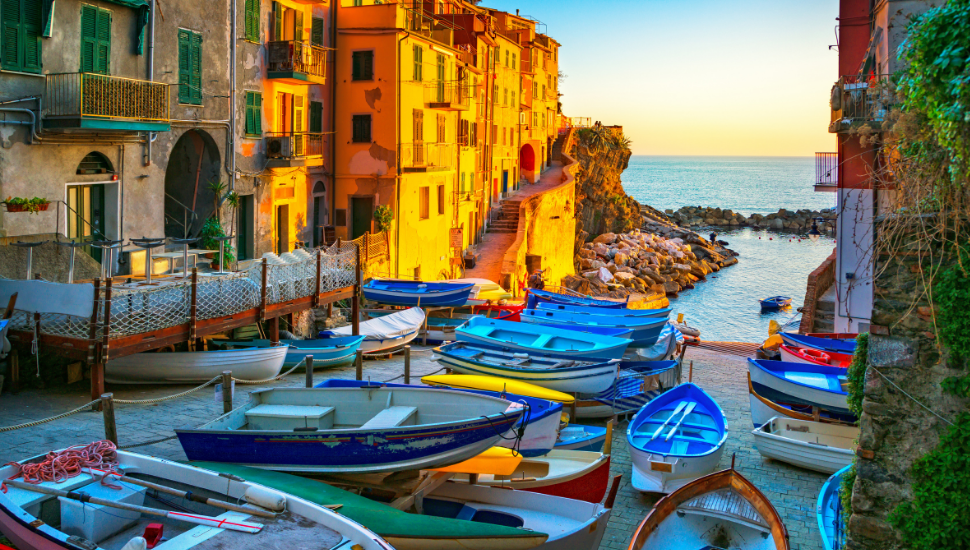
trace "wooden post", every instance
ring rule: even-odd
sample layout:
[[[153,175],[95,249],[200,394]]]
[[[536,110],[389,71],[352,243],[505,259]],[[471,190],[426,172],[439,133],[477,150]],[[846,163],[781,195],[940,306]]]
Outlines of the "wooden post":
[[[92,400],[105,393],[104,380],[104,371],[105,365],[110,356],[109,352],[110,322],[112,291],[112,278],[108,277],[105,282],[104,297],[104,310],[103,317],[101,350],[99,356],[96,361],[92,366],[91,375],[91,390]]]
[[[117,447],[118,443],[118,440],[116,424],[113,405],[113,393],[105,393],[100,395],[105,429],[105,439],[111,440]]]
[[[312,303],[314,308],[319,307],[320,296],[321,292],[322,260],[322,251],[317,250],[316,274],[315,283],[315,294]]]
[[[356,380],[361,381],[362,379],[362,358],[363,354],[362,350],[357,349],[356,353],[355,362]]]
[[[267,260],[263,257],[262,263],[261,286],[260,316],[260,321],[266,321],[267,292],[268,280],[268,267]]]
[[[307,355],[305,359],[305,369],[306,373],[305,380],[305,384],[306,388],[313,388],[313,355]]]
[[[223,371],[221,376],[222,378],[222,397],[224,414],[229,413],[233,408],[232,381],[232,375],[231,371]]]
[[[275,317],[270,320],[270,337],[271,343],[275,346],[279,344],[279,317]]]
[[[404,345],[404,384],[410,384],[410,373],[411,351],[411,345]]]
[[[197,280],[197,268],[193,267],[191,275],[190,314],[189,327],[189,343],[191,351],[195,351],[195,341],[197,337]]]
[[[689,377],[688,382],[692,382],[693,365],[693,361],[691,361],[689,365]]]
[[[101,278],[96,278],[94,282],[94,300],[91,317],[89,324],[88,350],[87,363],[91,370],[91,399],[93,400],[101,394],[94,394],[95,381],[94,377],[96,361],[96,350],[97,324],[99,312],[98,304],[99,305],[101,290]]]
[[[362,275],[360,254],[361,250],[359,244],[356,248],[356,253],[355,271],[356,281],[353,294],[352,306],[351,310],[352,336],[359,336],[359,305],[362,283]]]

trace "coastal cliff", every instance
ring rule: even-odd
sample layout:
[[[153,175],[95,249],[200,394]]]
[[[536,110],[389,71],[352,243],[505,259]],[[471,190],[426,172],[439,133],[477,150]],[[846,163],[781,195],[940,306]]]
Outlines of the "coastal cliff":
[[[622,127],[595,126],[576,130],[571,141],[571,151],[567,151],[578,161],[579,167],[576,174],[576,251],[588,237],[608,233],[622,233],[640,227],[640,204],[624,192],[620,175],[627,168],[631,154],[630,141],[623,134]]]

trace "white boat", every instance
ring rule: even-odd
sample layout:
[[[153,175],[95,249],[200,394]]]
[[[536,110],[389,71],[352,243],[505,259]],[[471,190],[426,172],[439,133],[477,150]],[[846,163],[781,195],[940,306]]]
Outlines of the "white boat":
[[[143,535],[151,532],[150,524],[162,524],[164,538],[154,547],[158,550],[186,550],[194,548],[230,548],[234,550],[309,547],[327,549],[393,550],[389,544],[365,527],[320,505],[234,477],[223,477],[216,473],[189,465],[123,451],[115,451],[110,442],[103,441],[84,447],[74,447],[58,454],[88,452],[89,465],[99,468],[57,481],[45,481],[37,485],[8,481],[5,493],[0,491],[0,532],[21,549],[46,550],[75,550],[82,549],[117,550],[147,547]],[[19,466],[12,463],[0,468],[0,477],[7,479],[18,474]],[[167,493],[166,489],[192,493],[191,499]],[[51,457],[46,454],[23,462],[43,463]],[[105,471],[123,472],[124,480],[114,474],[103,475]],[[77,501],[78,494],[90,497],[88,502]],[[223,507],[225,503],[236,505],[236,509]],[[145,487],[145,482],[163,487]]]
[[[234,378],[246,380],[265,380],[276,376],[281,372],[289,346],[281,345],[276,347],[186,352],[148,352],[135,354],[109,360],[105,367],[105,382],[120,384],[185,384],[206,382],[226,371],[231,371]]]
[[[776,416],[753,431],[756,449],[765,457],[789,463],[807,469],[831,474],[846,466],[852,462],[855,443],[859,438],[860,432],[859,427],[801,420]]]
[[[359,323],[359,334],[366,337],[360,347],[364,354],[372,355],[394,351],[408,344],[417,337],[421,328],[425,321],[425,313],[421,308],[413,307],[396,313],[365,321]],[[344,326],[319,333],[321,338],[336,337],[344,337],[353,335],[352,326]]]
[[[611,512],[612,499],[608,498],[606,504],[596,504],[526,491],[505,490],[497,488],[448,482],[441,485],[423,498],[423,513],[427,515],[470,518],[474,521],[481,521],[525,528],[550,535],[545,543],[536,547],[536,550],[597,550],[604,535]]]
[[[748,381],[750,412],[754,428],[759,427],[776,416],[800,420],[813,421],[819,421],[824,423],[847,424],[854,421],[852,415],[838,415],[817,407],[810,407],[802,406],[800,412],[792,405],[776,403],[758,394],[754,389],[749,372]]]

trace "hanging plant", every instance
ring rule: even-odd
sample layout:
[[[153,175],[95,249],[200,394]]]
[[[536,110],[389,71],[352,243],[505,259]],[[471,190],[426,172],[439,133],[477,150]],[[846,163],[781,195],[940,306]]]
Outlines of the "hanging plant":
[[[394,218],[393,212],[389,206],[385,205],[378,205],[374,211],[374,218],[379,232],[383,232],[390,231],[392,222]]]

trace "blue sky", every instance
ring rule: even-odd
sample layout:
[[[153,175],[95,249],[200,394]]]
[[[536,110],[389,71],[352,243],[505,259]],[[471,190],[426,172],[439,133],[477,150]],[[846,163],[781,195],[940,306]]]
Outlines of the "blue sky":
[[[484,0],[483,5],[536,18],[546,24],[547,33],[561,43],[560,68],[567,76],[561,88],[565,113],[569,116],[588,116],[605,124],[623,124],[637,154],[668,155],[773,155],[808,156],[817,151],[835,151],[835,139],[826,130],[829,121],[828,92],[838,77],[836,43],[838,0],[690,0],[608,0],[594,1]]]

